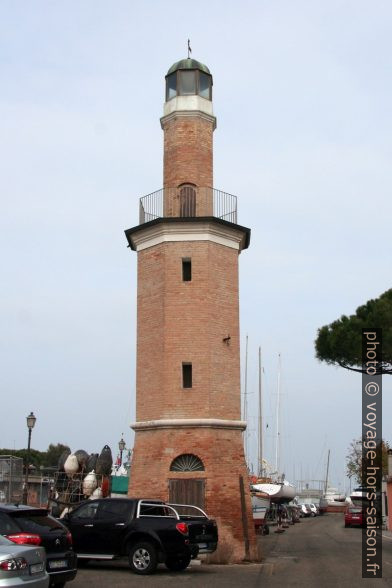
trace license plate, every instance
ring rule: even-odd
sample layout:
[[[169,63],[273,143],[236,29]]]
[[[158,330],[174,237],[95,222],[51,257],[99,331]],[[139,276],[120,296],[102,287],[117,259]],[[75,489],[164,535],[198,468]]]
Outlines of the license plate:
[[[199,550],[200,549],[207,548],[207,543],[198,543]]]
[[[50,561],[49,562],[49,568],[52,569],[62,568],[67,567],[67,560],[52,560]]]
[[[30,566],[30,570],[31,574],[34,574],[42,572],[44,569],[44,564],[42,563],[38,563]]]

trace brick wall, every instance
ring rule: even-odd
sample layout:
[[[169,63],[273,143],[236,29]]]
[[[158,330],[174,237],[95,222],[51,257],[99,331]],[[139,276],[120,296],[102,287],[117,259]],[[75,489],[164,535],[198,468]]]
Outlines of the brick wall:
[[[164,187],[176,188],[182,184],[187,183],[202,187],[213,187],[213,122],[196,114],[192,116],[179,116],[163,122],[164,136]],[[171,192],[165,196],[165,216],[177,216],[179,211],[175,193]],[[199,216],[208,215],[201,207],[198,211]],[[211,209],[206,203],[206,208]]]
[[[137,364],[137,420],[149,420],[161,418],[211,418],[240,419],[239,315],[238,302],[238,251],[212,242],[168,242],[141,251],[138,255]],[[192,389],[182,388],[182,362],[192,362],[193,384]],[[182,281],[182,258],[190,258],[192,265],[192,281]],[[230,335],[228,344],[222,340]]]

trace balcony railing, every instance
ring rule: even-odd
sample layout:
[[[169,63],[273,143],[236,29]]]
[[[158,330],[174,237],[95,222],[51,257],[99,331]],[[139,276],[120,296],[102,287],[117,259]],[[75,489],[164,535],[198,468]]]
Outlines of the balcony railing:
[[[144,196],[140,198],[140,205],[139,222],[142,224],[159,218],[174,217],[189,217],[212,216],[237,224],[237,197],[214,188],[187,185],[176,188],[164,188]]]

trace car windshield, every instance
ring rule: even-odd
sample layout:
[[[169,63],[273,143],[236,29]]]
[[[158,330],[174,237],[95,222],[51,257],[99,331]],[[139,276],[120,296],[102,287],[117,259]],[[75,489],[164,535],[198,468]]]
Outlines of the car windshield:
[[[350,508],[349,511],[351,513],[361,513],[362,511],[362,509],[360,508]]]

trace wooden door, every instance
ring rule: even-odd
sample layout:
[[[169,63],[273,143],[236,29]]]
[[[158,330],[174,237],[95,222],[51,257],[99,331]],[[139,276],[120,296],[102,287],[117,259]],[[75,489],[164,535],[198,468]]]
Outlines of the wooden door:
[[[171,479],[169,482],[169,502],[177,504],[188,504],[197,506],[203,509],[205,508],[205,479]]]
[[[180,217],[192,217],[196,216],[196,190],[191,186],[183,186],[180,191]]]

